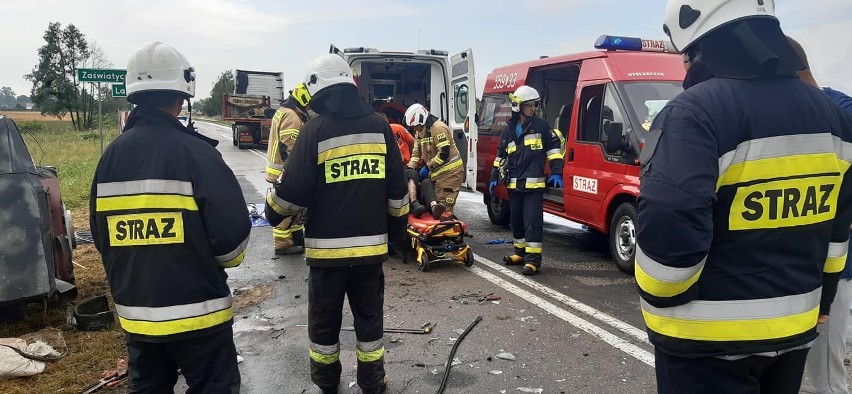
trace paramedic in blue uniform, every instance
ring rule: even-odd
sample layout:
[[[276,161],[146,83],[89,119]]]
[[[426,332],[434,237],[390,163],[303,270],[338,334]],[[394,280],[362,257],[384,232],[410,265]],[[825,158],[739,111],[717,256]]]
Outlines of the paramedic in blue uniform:
[[[547,122],[535,114],[541,99],[538,92],[534,88],[524,85],[509,95],[514,113],[508,122],[508,127],[502,134],[489,184],[489,190],[492,196],[500,178],[501,166],[506,166],[506,179],[502,180],[508,187],[511,217],[510,222],[514,240],[514,254],[504,257],[504,263],[508,265],[524,265],[522,272],[526,275],[534,275],[540,272],[542,262],[543,218],[543,199],[547,184],[559,188],[563,187],[562,173],[563,161],[560,141],[557,135]],[[545,163],[550,164],[550,176],[545,178]]]
[[[640,303],[650,341],[655,347],[657,385],[659,393],[795,393],[799,390],[808,350],[816,337],[818,320],[826,322],[841,271],[845,268],[852,214],[852,180],[848,171],[852,157],[852,119],[825,94],[796,77],[804,66],[782,32],[773,0],[668,0],[664,28],[675,47],[687,55],[691,64],[684,92],[669,102],[656,118],[640,157],[641,173],[637,234],[636,275],[641,299]],[[700,79],[692,71],[704,70]]]

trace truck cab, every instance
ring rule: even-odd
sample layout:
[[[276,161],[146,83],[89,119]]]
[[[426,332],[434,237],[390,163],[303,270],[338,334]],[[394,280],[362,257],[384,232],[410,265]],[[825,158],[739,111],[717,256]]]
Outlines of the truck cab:
[[[565,136],[563,179],[565,188],[547,188],[545,196],[544,211],[584,225],[608,237],[612,256],[620,270],[632,274],[636,247],[635,226],[639,188],[639,154],[654,118],[670,99],[682,92],[682,82],[685,76],[682,59],[666,41],[601,35],[595,46],[599,51],[549,57],[498,68],[488,75],[483,95],[477,131],[478,171],[476,189],[484,193],[484,199],[491,222],[504,226],[509,223],[508,193],[504,185],[498,185],[492,197],[488,190],[489,179],[500,138],[512,114],[508,95],[521,85],[528,85],[536,89],[542,97],[538,115]]]
[[[453,130],[454,140],[466,167],[466,177],[463,186],[471,191],[475,188],[477,167],[476,150],[476,124],[470,120],[476,115],[473,52],[469,49],[450,57],[447,51],[433,49],[410,52],[381,51],[374,48],[359,47],[342,49],[331,44],[330,53],[337,54],[344,58],[351,67],[362,98],[372,105],[377,111],[386,114],[392,123],[404,124],[403,116],[408,106],[417,103],[424,105],[431,113],[443,121]]]
[[[234,71],[235,79],[235,88],[233,93],[224,92],[223,103],[223,120],[232,122],[232,144],[240,149],[247,149],[251,147],[265,147],[268,143],[272,119],[284,98],[283,73],[275,72],[242,70],[238,69]]]

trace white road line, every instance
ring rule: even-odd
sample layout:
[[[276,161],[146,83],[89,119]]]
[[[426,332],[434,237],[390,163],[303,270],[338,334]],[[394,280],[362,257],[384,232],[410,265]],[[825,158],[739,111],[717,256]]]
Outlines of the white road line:
[[[654,355],[647,351],[557,306],[528,291],[521,288],[481,268],[475,266],[468,269],[473,273],[514,294],[553,315],[622,351],[653,368],[655,364]]]
[[[214,132],[224,137],[226,142],[227,141],[231,141],[233,137],[222,133],[215,129],[219,127],[223,128],[227,128],[224,126],[222,126],[214,123],[199,121],[199,123],[204,123],[208,125],[215,126],[214,128]],[[247,150],[261,158],[266,162],[266,156],[260,153],[253,149],[249,149]]]
[[[476,261],[497,271],[543,294],[553,298],[566,305],[580,312],[584,313],[601,321],[638,340],[644,343],[649,343],[647,335],[645,331],[631,325],[568,296],[547,286],[525,277],[482,256],[475,254]]]

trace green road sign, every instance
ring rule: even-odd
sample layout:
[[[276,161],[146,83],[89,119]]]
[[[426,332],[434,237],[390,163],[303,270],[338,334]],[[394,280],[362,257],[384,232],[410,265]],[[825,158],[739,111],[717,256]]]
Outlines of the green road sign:
[[[126,86],[124,85],[112,85],[112,97],[127,97],[126,90]]]
[[[90,69],[80,68],[78,71],[78,80],[81,82],[94,82],[115,83],[119,83],[123,84],[125,81],[126,70],[120,69]]]

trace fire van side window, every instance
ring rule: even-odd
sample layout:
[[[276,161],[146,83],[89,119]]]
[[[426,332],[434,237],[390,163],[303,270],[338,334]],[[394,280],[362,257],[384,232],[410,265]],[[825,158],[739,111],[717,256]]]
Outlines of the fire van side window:
[[[505,128],[509,119],[512,116],[511,105],[506,94],[490,94],[484,96],[478,121],[479,133],[495,134],[499,136]]]
[[[578,127],[577,140],[582,142],[601,143],[601,128],[603,104],[603,96],[605,85],[594,85],[583,88],[581,99],[581,114]]]

